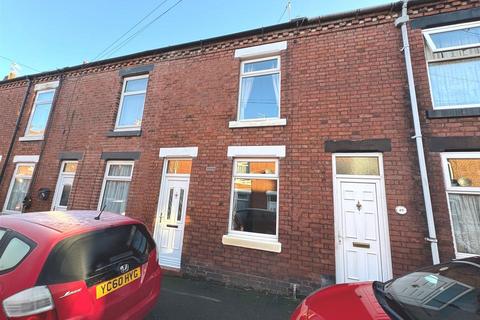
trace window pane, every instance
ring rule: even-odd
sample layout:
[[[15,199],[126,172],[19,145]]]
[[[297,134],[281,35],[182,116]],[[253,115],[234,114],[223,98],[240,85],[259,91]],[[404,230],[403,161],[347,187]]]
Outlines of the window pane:
[[[190,160],[169,160],[168,163],[167,169],[167,173],[172,174],[190,174],[191,172],[192,161]]]
[[[273,161],[265,161],[261,162],[253,161],[237,161],[236,164],[236,173],[239,174],[276,174],[276,163]]]
[[[480,59],[471,59],[469,60],[463,60],[429,64],[429,72],[431,84],[431,89],[435,107],[458,106],[463,106],[476,104],[480,104]]]
[[[117,164],[111,164],[109,168],[108,176],[117,177],[130,177],[131,175],[132,169],[132,165],[127,164],[123,165]]]
[[[5,249],[5,250],[0,258],[0,271],[4,271],[9,269],[15,266],[27,255],[30,250],[30,246],[26,243],[17,238],[12,238]]]
[[[380,175],[379,166],[377,157],[336,157],[336,174],[357,175]]]
[[[450,207],[457,251],[461,253],[480,254],[480,195],[454,194],[449,194]]]
[[[240,111],[239,120],[270,118],[279,118],[279,74],[269,74],[271,75],[266,75],[250,77],[242,77],[240,100]]]
[[[78,165],[76,162],[74,162],[69,163],[65,163],[64,167],[63,172],[70,173],[75,173]]]
[[[177,221],[181,221],[182,215],[183,205],[184,193],[184,189],[180,189],[180,195],[178,207],[177,216]]]
[[[71,191],[72,185],[68,184],[64,184],[59,204],[59,206],[67,207],[68,203],[69,196]]]
[[[125,92],[139,91],[146,90],[148,79],[149,78],[140,78],[142,79],[128,80],[127,79],[126,89],[125,87]]]
[[[169,195],[169,199],[167,211],[167,220],[169,220],[171,216],[172,210],[173,199],[173,195],[174,189],[172,188],[170,188]]]
[[[119,126],[140,126],[142,121],[143,110],[144,106],[145,94],[139,94],[133,95],[124,96],[123,100],[123,104],[121,109],[121,113],[119,121]]]
[[[270,59],[272,60],[267,60],[255,62],[247,63],[244,64],[244,72],[252,72],[266,70],[276,69],[278,66],[278,59]]]
[[[480,187],[480,159],[448,159],[449,168],[451,185],[453,186],[468,187]]]
[[[232,225],[232,229],[238,231],[252,232],[272,235],[276,235],[277,204],[269,195],[277,192],[277,181],[273,179],[246,179],[234,178],[234,197]]]
[[[6,231],[5,230],[1,230],[0,228],[0,241],[4,235]]]
[[[54,94],[56,92],[52,91],[48,91],[50,92],[39,92],[37,98],[36,102],[38,103],[41,102],[50,102],[53,100]]]
[[[126,205],[127,205],[128,193],[130,182],[122,181],[106,181],[102,204],[102,209],[105,204],[105,210],[108,211],[123,214],[125,213]]]
[[[43,135],[48,119],[51,107],[51,106],[50,102],[46,104],[37,104],[35,108],[34,113],[31,120],[29,129],[27,133],[27,135]]]
[[[34,166],[28,165],[20,165],[17,170],[16,175],[31,176],[33,175]]]
[[[480,27],[473,27],[457,30],[449,31],[432,34],[430,36],[435,45],[438,49],[451,47],[466,46],[476,44],[480,44]]]
[[[16,211],[21,211],[22,209],[22,203],[28,191],[31,179],[19,178],[15,178],[14,184],[10,194],[9,200],[7,206],[7,210]]]

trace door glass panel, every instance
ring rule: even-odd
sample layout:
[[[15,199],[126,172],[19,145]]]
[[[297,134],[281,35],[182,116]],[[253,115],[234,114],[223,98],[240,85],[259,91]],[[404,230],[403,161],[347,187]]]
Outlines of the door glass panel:
[[[64,184],[63,188],[59,203],[59,206],[66,207],[67,207],[69,197],[71,190],[72,185],[68,184]]]
[[[173,199],[173,195],[174,189],[172,188],[170,188],[169,195],[169,199],[167,211],[167,220],[169,220],[171,216],[172,205]]]
[[[167,173],[170,174],[190,174],[191,172],[192,161],[190,160],[169,160],[168,162],[167,169]]]
[[[448,160],[448,164],[450,176],[451,186],[456,187],[480,187],[480,159],[456,159],[450,158]]]
[[[75,162],[76,163],[68,162],[70,163],[65,163],[65,165],[63,171],[63,172],[68,173],[75,173],[77,168],[77,163]]]
[[[184,191],[184,189],[180,189],[180,197],[178,207],[177,217],[177,221],[181,221],[183,205]]]
[[[380,175],[379,165],[377,157],[336,157],[336,174],[355,175]]]

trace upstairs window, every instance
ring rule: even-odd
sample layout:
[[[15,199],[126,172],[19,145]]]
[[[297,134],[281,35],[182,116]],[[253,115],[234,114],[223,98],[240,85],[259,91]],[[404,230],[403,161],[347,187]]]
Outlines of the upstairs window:
[[[278,119],[280,116],[280,56],[244,61],[241,64],[241,74],[239,96],[238,120],[241,121],[271,119]]]
[[[38,91],[35,100],[26,130],[25,137],[34,137],[43,138],[47,124],[51,109],[55,93],[55,89],[51,90]]]
[[[125,78],[123,83],[122,94],[116,123],[115,130],[119,131],[126,130],[140,130],[142,121],[145,100],[148,80],[148,75],[141,76],[138,76]]]
[[[434,109],[480,107],[480,22],[475,22],[451,26],[428,29],[423,32],[427,44],[426,49],[426,53],[432,100]]]

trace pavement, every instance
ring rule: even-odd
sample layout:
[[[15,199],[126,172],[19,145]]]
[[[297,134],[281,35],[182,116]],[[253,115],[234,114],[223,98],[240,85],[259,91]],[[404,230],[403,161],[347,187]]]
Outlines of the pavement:
[[[201,320],[205,319],[250,320],[260,319],[265,320],[274,320],[288,319],[293,311],[299,303],[299,301],[280,296],[263,294],[252,291],[226,287],[221,285],[205,281],[186,279],[178,277],[164,276],[162,280],[162,286],[159,299],[155,307],[145,320]]]

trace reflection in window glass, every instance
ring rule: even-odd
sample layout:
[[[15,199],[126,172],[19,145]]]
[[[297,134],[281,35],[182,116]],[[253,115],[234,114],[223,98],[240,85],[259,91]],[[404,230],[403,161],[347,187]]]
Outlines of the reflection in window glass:
[[[336,159],[336,174],[355,175],[380,175],[379,165],[377,157],[346,157],[338,156],[334,159]]]
[[[448,163],[450,176],[451,186],[458,187],[480,187],[480,159],[461,159],[449,158]]]
[[[277,179],[256,179],[234,178],[234,198],[232,218],[232,230],[272,235],[276,235],[277,205],[276,199],[277,187]]]
[[[237,161],[236,164],[236,170],[237,174],[275,174],[276,172],[276,163],[273,161]]]
[[[255,72],[260,71],[264,71],[278,68],[278,59],[269,59],[271,60],[266,60],[254,62],[246,63],[244,65],[244,73]]]
[[[48,120],[52,104],[55,91],[51,90],[52,91],[39,91],[36,98],[35,103],[33,107],[29,122],[25,135],[28,136],[43,136]]]
[[[167,169],[167,173],[170,174],[189,174],[191,173],[192,161],[190,160],[168,160]]]
[[[121,104],[119,108],[117,123],[116,128],[132,128],[137,129],[141,127],[147,87],[148,77],[142,77],[140,78],[128,78],[124,80],[125,84],[125,88],[122,93]]]

